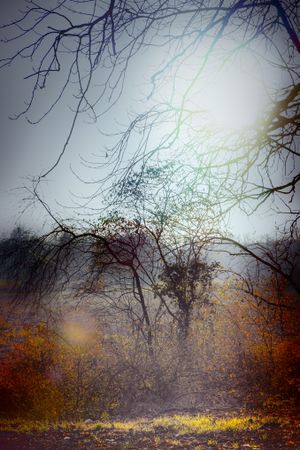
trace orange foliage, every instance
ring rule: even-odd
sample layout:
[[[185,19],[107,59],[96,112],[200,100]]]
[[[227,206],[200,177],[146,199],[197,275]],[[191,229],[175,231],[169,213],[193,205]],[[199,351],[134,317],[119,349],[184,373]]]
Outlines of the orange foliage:
[[[70,343],[64,336],[60,337],[55,331],[47,328],[45,324],[40,323],[36,325],[23,325],[11,327],[2,320],[2,336],[0,340],[0,394],[1,398],[0,415],[7,417],[26,417],[44,419],[55,419],[62,417],[77,418],[95,413],[100,414],[115,402],[113,389],[107,389],[108,375],[104,377],[103,366],[106,363],[100,336],[96,333],[88,343]]]
[[[58,388],[48,375],[48,371],[53,361],[56,344],[54,337],[43,324],[20,326],[11,330],[7,325],[3,323],[4,332],[1,339],[0,391],[2,400],[1,405],[1,413],[10,416],[26,416],[50,419],[58,417],[61,413],[63,404],[61,395]]]

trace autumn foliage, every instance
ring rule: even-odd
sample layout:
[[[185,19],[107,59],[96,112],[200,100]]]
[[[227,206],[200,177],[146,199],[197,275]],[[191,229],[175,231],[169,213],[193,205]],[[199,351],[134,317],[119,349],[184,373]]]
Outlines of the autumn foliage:
[[[113,402],[113,390],[107,390],[109,372],[104,372],[105,359],[102,346],[101,337],[95,333],[87,344],[79,341],[70,343],[66,337],[58,335],[56,330],[41,322],[34,325],[9,326],[6,322],[2,321],[0,381],[1,411],[2,416],[46,419],[69,418],[78,418],[96,411],[100,414],[110,408]]]
[[[40,323],[23,325],[11,324],[2,320],[0,381],[1,405],[1,416],[50,419],[67,418],[106,417],[114,413],[127,412],[144,413],[151,404],[153,408],[189,407],[202,408],[206,405],[223,405],[277,408],[293,404],[299,400],[300,372],[299,310],[258,303],[241,292],[240,286],[230,284],[214,285],[215,297],[214,303],[205,313],[201,309],[201,316],[194,315],[187,341],[182,348],[169,326],[157,330],[154,343],[155,353],[150,357],[134,331],[124,325],[123,333],[105,334],[96,319],[91,320],[91,314],[81,311],[68,313],[59,325]],[[275,293],[270,290],[269,297]]]

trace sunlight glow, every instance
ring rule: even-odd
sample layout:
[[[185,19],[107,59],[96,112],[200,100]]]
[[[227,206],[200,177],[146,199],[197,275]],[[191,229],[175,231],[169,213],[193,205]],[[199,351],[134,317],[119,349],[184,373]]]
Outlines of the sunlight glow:
[[[213,126],[219,129],[240,130],[245,128],[254,126],[262,117],[267,105],[267,96],[257,65],[250,61],[243,64],[239,61],[234,61],[226,64],[223,68],[212,73],[203,92],[202,99],[202,104],[206,109],[208,117],[208,122]]]
[[[263,118],[270,101],[270,95],[277,80],[273,70],[268,63],[264,48],[240,48],[237,44],[230,41],[225,41],[223,47],[217,49],[207,58],[207,47],[205,46],[199,54],[192,54],[178,69],[174,74],[169,86],[169,92],[162,88],[161,97],[167,99],[167,95],[171,93],[171,103],[173,107],[183,111],[187,115],[194,111],[192,122],[194,130],[205,129],[210,132],[218,131],[225,135],[232,132],[239,132],[245,129],[256,127]],[[191,118],[184,123],[191,129]],[[184,137],[184,131],[181,126],[180,137]],[[191,136],[188,130],[186,135]]]

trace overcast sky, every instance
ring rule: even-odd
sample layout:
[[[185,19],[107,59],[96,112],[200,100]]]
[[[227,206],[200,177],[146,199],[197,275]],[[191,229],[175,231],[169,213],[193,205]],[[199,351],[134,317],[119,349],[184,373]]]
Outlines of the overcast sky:
[[[31,81],[23,81],[28,68],[19,60],[14,66],[0,70],[0,89],[1,158],[0,170],[1,188],[0,208],[1,212],[0,231],[8,231],[18,223],[39,230],[47,220],[46,215],[38,208],[28,208],[25,199],[30,195],[22,187],[31,187],[30,179],[42,173],[52,165],[60,152],[73,116],[66,101],[58,107],[39,124],[31,125],[22,117],[16,121],[8,118],[22,110],[25,101],[30,93]],[[41,192],[44,198],[61,217],[67,217],[74,214],[74,210],[68,209],[76,204],[76,196],[88,197],[94,190],[95,186],[81,183],[72,172],[71,168],[83,178],[89,181],[102,177],[98,170],[85,168],[81,163],[80,154],[88,160],[94,158],[93,154],[104,155],[106,141],[97,128],[113,131],[117,130],[117,123],[126,119],[128,112],[134,108],[134,101],[139,105],[138,101],[142,99],[147,75],[146,65],[152,63],[156,54],[150,52],[140,57],[139,64],[130,69],[125,92],[116,108],[97,124],[90,124],[84,115],[79,118],[78,125],[71,140],[69,148],[55,172],[51,173],[41,187]],[[248,217],[239,211],[232,212],[230,226],[233,233],[238,236],[271,234],[275,224],[281,222],[282,218],[277,215],[266,205],[258,214]],[[1,22],[5,23],[14,17],[17,10],[23,2],[19,0],[1,0]],[[39,101],[34,112],[42,111],[51,93],[51,87]],[[268,73],[268,83],[280,84],[280,74],[274,70]],[[1,43],[1,55],[5,55],[6,47]],[[258,95],[255,101],[263,100],[258,88]],[[206,102],[212,102],[212,97],[206,96]],[[220,120],[219,116],[215,112],[215,120]],[[227,80],[232,81],[232,73]],[[238,91],[237,81],[233,80]],[[226,118],[226,110],[222,114]],[[220,82],[215,81],[219,87]],[[241,89],[241,95],[245,90]],[[245,100],[249,102],[250,97]]]

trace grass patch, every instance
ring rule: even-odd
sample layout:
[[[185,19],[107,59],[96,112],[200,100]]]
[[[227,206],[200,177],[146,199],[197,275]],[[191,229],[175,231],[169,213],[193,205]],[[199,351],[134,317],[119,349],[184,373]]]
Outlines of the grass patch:
[[[117,429],[123,430],[128,429],[139,431],[154,431],[159,428],[170,430],[180,434],[187,434],[191,433],[196,434],[201,434],[232,431],[235,432],[250,431],[257,430],[267,424],[274,423],[279,423],[278,419],[269,416],[265,417],[252,416],[215,419],[211,416],[206,416],[200,415],[196,416],[178,415],[168,416],[159,417],[150,421],[140,421],[123,423],[113,423],[112,426]]]
[[[132,421],[116,421],[91,424],[89,429],[94,429],[100,425],[103,428],[110,428],[125,432],[154,432],[160,429],[175,431],[178,434],[187,434],[191,433],[195,434],[218,433],[231,431],[234,432],[240,432],[258,430],[268,424],[279,424],[280,420],[272,416],[255,416],[216,418],[210,416],[196,415],[198,416],[178,415],[171,416],[162,416],[151,420],[147,419],[143,419]]]
[[[132,432],[155,432],[162,429],[168,431],[170,430],[179,434],[198,434],[219,433],[231,431],[234,432],[240,432],[258,430],[268,424],[281,423],[279,419],[272,416],[240,416],[221,418],[215,418],[212,416],[196,415],[198,416],[178,415],[171,416],[163,416],[152,419],[143,419],[128,421],[100,421],[90,423],[80,422],[57,422],[18,420],[0,420],[0,430],[22,432],[58,430],[70,431],[74,430],[91,431],[96,431],[100,429],[114,430],[127,433]]]

